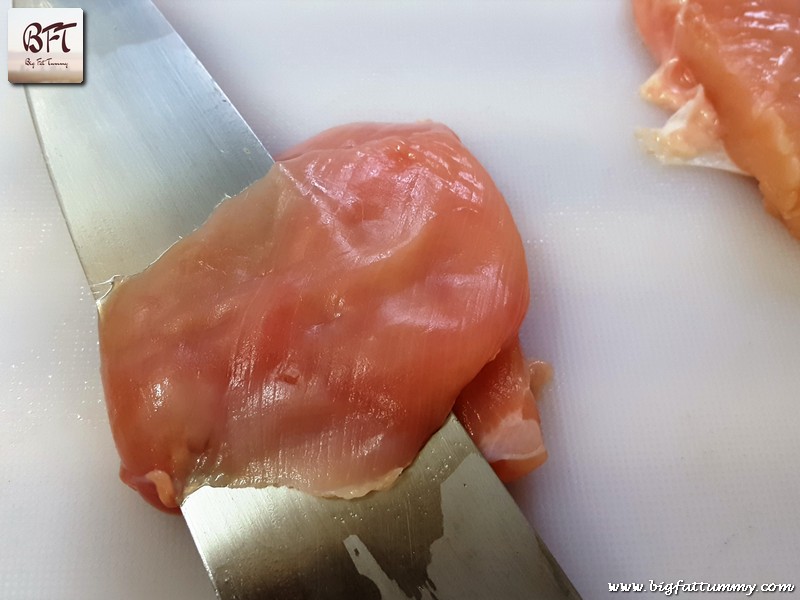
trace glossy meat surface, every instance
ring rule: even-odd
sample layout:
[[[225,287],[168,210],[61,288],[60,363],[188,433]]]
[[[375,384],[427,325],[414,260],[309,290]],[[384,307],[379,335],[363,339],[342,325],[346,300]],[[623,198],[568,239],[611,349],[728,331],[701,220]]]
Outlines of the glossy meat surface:
[[[332,129],[285,153],[266,176],[236,197],[224,201],[201,228],[176,244],[144,272],[119,282],[99,308],[102,374],[112,428],[122,462],[121,477],[156,506],[176,508],[184,495],[203,484],[242,486],[289,485],[315,494],[352,497],[389,486],[444,420],[462,389],[515,338],[529,301],[527,269],[520,237],[504,199],[486,172],[448,128],[431,122],[406,125],[358,124]]]
[[[666,154],[676,149],[685,158],[716,151],[713,140],[719,140],[732,161],[740,170],[757,177],[768,211],[781,218],[794,236],[800,237],[800,73],[800,3],[795,0],[739,0],[728,2],[713,0],[634,0],[634,9],[640,34],[662,66],[642,90],[648,99],[674,110],[687,105],[691,99],[702,96],[685,119],[664,133],[662,148]]]

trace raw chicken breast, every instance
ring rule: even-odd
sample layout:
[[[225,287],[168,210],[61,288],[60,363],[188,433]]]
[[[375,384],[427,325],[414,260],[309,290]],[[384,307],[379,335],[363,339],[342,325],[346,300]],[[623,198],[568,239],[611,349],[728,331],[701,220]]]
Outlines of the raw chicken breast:
[[[523,356],[519,341],[515,339],[503,349],[461,392],[454,407],[454,413],[473,439],[498,476],[504,481],[510,481],[520,478],[545,462],[547,455],[542,438],[539,415],[535,397],[539,390],[551,377],[551,368],[546,363],[538,362],[529,363]]]
[[[794,236],[800,237],[800,79],[800,2],[793,0],[634,0],[634,10],[639,30],[648,47],[662,65],[641,90],[648,99],[677,112],[664,129],[644,134],[644,138],[650,149],[666,160],[674,159],[723,167],[727,154],[737,169],[757,177],[768,212],[782,219]]]
[[[172,247],[143,273],[121,280],[100,306],[100,340],[103,380],[113,433],[121,458],[121,478],[157,506],[174,510],[184,496],[201,485],[230,486],[288,485],[317,495],[355,497],[390,485],[444,421],[460,392],[481,372],[478,381],[510,368],[515,374],[507,405],[501,388],[484,407],[474,402],[474,412],[514,413],[509,423],[519,441],[494,450],[491,458],[534,466],[541,458],[538,414],[521,372],[528,372],[515,338],[529,302],[527,269],[520,237],[504,199],[484,169],[448,128],[432,122],[407,125],[359,124],[332,129],[285,153],[266,176],[236,197],[224,201],[201,228]],[[484,429],[473,428],[479,444]]]

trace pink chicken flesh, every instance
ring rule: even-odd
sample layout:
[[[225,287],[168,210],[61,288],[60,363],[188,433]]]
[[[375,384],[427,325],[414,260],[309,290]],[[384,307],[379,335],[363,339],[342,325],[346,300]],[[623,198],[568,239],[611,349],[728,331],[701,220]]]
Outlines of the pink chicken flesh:
[[[103,379],[112,429],[121,459],[121,478],[159,508],[176,509],[185,495],[200,486],[290,486],[321,496],[353,497],[390,486],[456,406],[478,443],[506,476],[517,477],[545,459],[528,365],[519,349],[517,334],[529,302],[527,269],[521,239],[505,201],[487,173],[450,129],[432,122],[406,125],[354,124],[329,130],[285,153],[265,177],[234,198],[224,201],[200,229],[177,243],[143,273],[121,280],[100,306],[100,341]],[[513,439],[497,447],[504,428],[514,433]],[[496,390],[490,397],[473,391],[488,387]]]
[[[642,87],[643,97],[674,112],[662,129],[642,131],[641,137],[649,150],[664,161],[722,168],[752,175],[757,179],[767,211],[782,220],[792,235],[800,239],[800,0],[633,0],[634,17],[642,39],[661,65]]]

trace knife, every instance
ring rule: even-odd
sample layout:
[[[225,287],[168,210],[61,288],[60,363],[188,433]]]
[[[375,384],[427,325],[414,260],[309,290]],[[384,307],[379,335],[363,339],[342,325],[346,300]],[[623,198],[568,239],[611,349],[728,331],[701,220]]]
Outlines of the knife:
[[[364,598],[454,600],[579,599],[576,591],[455,418],[451,416],[391,489],[354,500],[322,499],[288,488],[200,488],[186,498],[180,507],[220,600]],[[266,150],[186,45],[149,0],[95,0],[86,4],[85,84],[78,86],[28,85],[26,93],[44,157],[75,246],[95,298],[102,298],[116,277],[140,272],[178,239],[198,227],[221,200],[234,195],[265,174],[273,162]],[[15,7],[75,7],[75,0],[15,0]]]

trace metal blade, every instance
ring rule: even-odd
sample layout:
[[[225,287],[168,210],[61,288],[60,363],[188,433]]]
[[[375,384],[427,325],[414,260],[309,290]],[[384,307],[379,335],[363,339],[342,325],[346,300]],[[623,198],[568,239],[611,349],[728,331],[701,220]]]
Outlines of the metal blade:
[[[241,600],[403,599],[436,600],[548,600],[580,598],[468,436],[452,415],[391,489],[354,500],[322,499],[288,488],[242,489],[201,488],[185,500],[181,508],[220,597]]]
[[[533,533],[516,505],[453,417],[392,489],[352,501],[321,499],[283,488],[247,489],[202,488],[187,498],[181,508],[221,599],[310,598],[560,599],[579,598]],[[26,90],[43,151],[63,211],[88,280],[99,298],[111,277],[141,271],[180,237],[197,228],[224,197],[232,196],[266,173],[273,160],[182,40],[148,0],[116,0],[16,2],[16,6],[85,6],[85,83],[81,86],[30,86]]]
[[[107,290],[103,284],[115,276],[140,272],[173,243],[199,226],[223,198],[236,194],[266,173],[274,161],[192,52],[149,0],[15,1],[15,6],[81,6],[85,9],[85,82],[81,85],[27,85],[26,92],[47,165],[86,276],[97,298]]]

